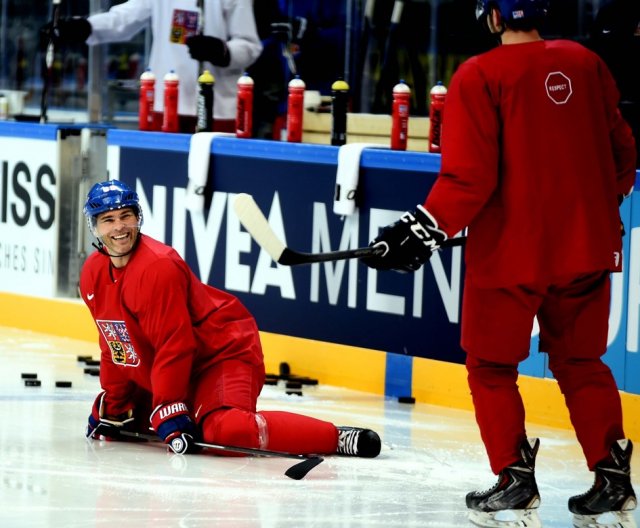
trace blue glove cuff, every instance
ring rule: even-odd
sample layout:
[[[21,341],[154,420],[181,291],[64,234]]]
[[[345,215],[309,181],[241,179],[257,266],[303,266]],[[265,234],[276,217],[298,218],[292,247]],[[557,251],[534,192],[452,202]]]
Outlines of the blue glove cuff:
[[[194,427],[193,421],[189,417],[188,415],[180,415],[176,417],[166,420],[159,425],[156,432],[161,438],[165,439],[172,434],[176,432],[189,432],[193,431]]]

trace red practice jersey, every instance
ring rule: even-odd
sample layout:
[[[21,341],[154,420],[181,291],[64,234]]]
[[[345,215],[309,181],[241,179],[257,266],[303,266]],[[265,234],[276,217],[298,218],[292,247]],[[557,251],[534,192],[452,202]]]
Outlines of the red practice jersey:
[[[83,267],[80,282],[80,292],[98,327],[101,352],[100,382],[106,392],[108,414],[118,414],[131,408],[131,397],[139,386],[152,394],[154,407],[160,404],[181,401],[190,405],[201,375],[209,368],[227,359],[238,359],[248,364],[263,365],[263,356],[255,320],[236,297],[202,283],[174,249],[145,235],[140,235],[140,239],[126,266],[119,269],[113,267],[109,257],[99,252],[90,255]],[[213,409],[201,409],[202,415]]]
[[[629,193],[635,181],[635,147],[630,128],[622,119],[617,108],[619,95],[613,78],[599,57],[582,46],[569,41],[559,40],[505,45],[470,59],[460,66],[452,79],[444,110],[441,171],[424,204],[449,236],[469,226],[466,250],[467,279],[482,287],[496,287],[529,283],[598,270],[619,271],[621,266],[621,236],[617,195]]]

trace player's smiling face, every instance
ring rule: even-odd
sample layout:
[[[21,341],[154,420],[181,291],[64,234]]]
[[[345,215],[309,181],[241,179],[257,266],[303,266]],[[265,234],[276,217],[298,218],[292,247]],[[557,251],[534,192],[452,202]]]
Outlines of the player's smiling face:
[[[132,208],[125,208],[117,210],[104,212],[99,215],[96,220],[96,227],[98,235],[103,244],[107,247],[109,255],[115,257],[129,253],[133,248],[139,232],[139,220],[135,212]]]

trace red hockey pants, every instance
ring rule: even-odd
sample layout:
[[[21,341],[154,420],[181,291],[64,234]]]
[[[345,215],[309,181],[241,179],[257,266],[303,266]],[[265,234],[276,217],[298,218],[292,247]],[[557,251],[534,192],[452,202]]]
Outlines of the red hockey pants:
[[[534,316],[538,317],[540,328],[540,351],[548,353],[549,366],[564,396],[572,424],[590,469],[608,456],[610,445],[616,440],[624,437],[620,396],[610,369],[600,359],[606,350],[610,296],[609,272],[598,272],[548,284],[541,284],[489,289],[466,283],[463,299],[461,347],[467,352],[468,381],[472,396],[477,421],[493,472],[497,474],[505,467],[520,459],[519,446],[526,437],[524,405],[517,386],[518,364],[528,356]]]
[[[274,411],[264,411],[256,412],[256,403],[264,381],[264,372],[263,368],[235,360],[225,360],[218,366],[209,370],[200,380],[194,405],[196,414],[199,406],[216,409],[199,419],[204,441],[218,444],[281,451],[297,454],[331,454],[336,452],[338,440],[338,431],[332,423],[303,415],[288,412]]]

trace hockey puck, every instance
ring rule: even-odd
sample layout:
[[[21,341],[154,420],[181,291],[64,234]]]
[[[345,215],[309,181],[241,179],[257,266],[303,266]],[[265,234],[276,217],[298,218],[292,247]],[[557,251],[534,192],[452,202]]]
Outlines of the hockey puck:
[[[290,368],[289,364],[285,362],[281,362],[279,366],[279,370],[280,376],[281,378],[288,379],[290,375]]]
[[[80,362],[84,362],[89,361],[93,359],[92,356],[80,355],[78,356],[77,357],[77,361]]]
[[[88,374],[92,376],[98,376],[100,371],[98,368],[85,368],[84,371],[85,374]]]
[[[25,379],[25,386],[30,387],[37,387],[41,386],[41,381],[36,379]]]
[[[285,391],[286,395],[292,395],[303,396],[303,394],[302,390],[299,390],[293,389],[291,390],[287,390]]]
[[[266,378],[264,384],[266,385],[270,385],[274,386],[277,385],[278,382],[277,378]]]
[[[398,397],[398,403],[414,404],[415,402],[415,398],[410,396],[402,396]]]
[[[99,360],[95,360],[91,359],[90,360],[86,360],[85,363],[88,366],[98,366],[100,365],[100,361]]]
[[[55,384],[56,387],[65,388],[69,388],[72,386],[72,382],[70,381],[56,381]]]
[[[21,376],[22,379],[37,379],[37,374],[35,373],[22,373]]]
[[[286,389],[301,389],[303,384],[297,381],[287,381],[286,384]]]

